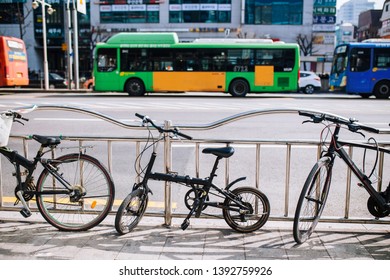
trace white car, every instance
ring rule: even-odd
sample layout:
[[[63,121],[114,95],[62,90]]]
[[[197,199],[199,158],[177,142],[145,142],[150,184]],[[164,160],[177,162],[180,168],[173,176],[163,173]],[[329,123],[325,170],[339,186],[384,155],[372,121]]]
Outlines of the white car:
[[[313,72],[307,71],[300,71],[299,88],[299,90],[307,94],[311,94],[315,92],[316,90],[320,90],[321,88],[321,81],[320,77]]]

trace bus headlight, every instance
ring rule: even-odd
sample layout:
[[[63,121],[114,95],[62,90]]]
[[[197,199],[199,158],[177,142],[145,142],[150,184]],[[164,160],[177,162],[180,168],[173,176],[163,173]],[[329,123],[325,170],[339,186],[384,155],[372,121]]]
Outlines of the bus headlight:
[[[344,76],[341,81],[340,86],[341,87],[345,87],[347,84],[347,78],[348,77]]]

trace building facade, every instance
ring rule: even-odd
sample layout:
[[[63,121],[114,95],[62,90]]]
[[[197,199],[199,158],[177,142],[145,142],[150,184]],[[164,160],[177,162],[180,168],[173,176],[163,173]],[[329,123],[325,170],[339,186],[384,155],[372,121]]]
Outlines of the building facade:
[[[181,41],[191,41],[197,38],[268,38],[289,42],[297,42],[298,34],[315,42],[310,56],[302,59],[312,62],[310,69],[320,73],[325,67],[317,65],[323,63],[325,58],[332,54],[334,43],[336,0],[185,0],[115,0],[93,1],[87,0],[87,15],[78,14],[79,67],[80,77],[87,77],[91,76],[92,56],[94,45],[98,42],[104,41],[112,35],[119,32],[176,32]],[[68,6],[66,0],[45,0],[57,11],[51,15],[47,15],[47,38],[49,67],[50,71],[62,73],[66,76],[68,62],[73,53],[69,51],[67,37],[69,26],[71,31],[73,27],[68,22]],[[31,70],[38,71],[42,69],[43,54],[42,43],[42,15],[41,8],[32,11],[31,3],[24,0],[0,0],[0,8],[12,4],[16,9],[22,7],[24,19],[22,24],[24,32],[23,37],[28,49],[28,59]],[[11,18],[6,22],[0,20],[0,34],[20,37],[20,25]]]
[[[361,41],[372,38],[378,38],[379,36],[379,29],[381,26],[380,19],[382,12],[382,10],[370,10],[362,12],[359,16],[359,23],[357,31],[357,41]]]
[[[343,4],[340,8],[337,13],[338,17],[337,18],[337,23],[341,24],[342,23],[351,23],[356,26],[358,26],[359,19],[359,15],[361,12],[369,10],[374,9],[375,4],[376,3],[368,0],[349,0],[349,1]]]
[[[382,38],[386,39],[390,39],[390,0],[386,0],[383,6],[382,14],[380,19],[381,23],[381,27],[379,31],[379,36]]]

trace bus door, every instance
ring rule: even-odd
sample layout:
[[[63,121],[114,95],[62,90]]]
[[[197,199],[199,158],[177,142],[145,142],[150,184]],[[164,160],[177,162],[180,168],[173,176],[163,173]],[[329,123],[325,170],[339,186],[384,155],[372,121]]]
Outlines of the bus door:
[[[96,90],[104,90],[107,88],[114,91],[123,91],[123,86],[119,86],[119,78],[118,61],[117,56],[118,48],[101,48],[97,50],[96,61],[96,66],[97,68],[94,74],[95,76],[95,86]]]
[[[347,92],[354,93],[365,93],[370,92],[372,75],[371,66],[372,63],[371,58],[371,48],[352,48],[350,54],[350,64],[349,73],[347,79]]]

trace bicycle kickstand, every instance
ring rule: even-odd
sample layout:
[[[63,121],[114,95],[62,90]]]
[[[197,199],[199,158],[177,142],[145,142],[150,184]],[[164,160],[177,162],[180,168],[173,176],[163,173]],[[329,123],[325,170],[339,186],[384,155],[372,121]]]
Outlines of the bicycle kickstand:
[[[197,209],[199,205],[200,201],[199,199],[195,199],[193,205],[193,206],[189,213],[181,225],[181,228],[183,231],[187,229],[190,224],[190,219],[193,214],[194,214]]]

